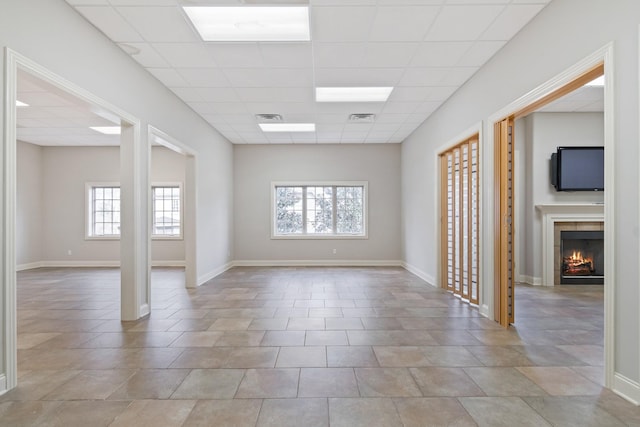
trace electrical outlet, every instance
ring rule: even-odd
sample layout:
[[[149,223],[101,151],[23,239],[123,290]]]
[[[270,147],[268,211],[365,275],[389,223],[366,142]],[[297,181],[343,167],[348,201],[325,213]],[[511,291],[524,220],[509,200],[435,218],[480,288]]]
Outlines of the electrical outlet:
[[[72,255],[72,251],[69,249],[67,252],[67,253],[70,257]]]
[[[337,249],[333,249],[333,254],[337,254]]]

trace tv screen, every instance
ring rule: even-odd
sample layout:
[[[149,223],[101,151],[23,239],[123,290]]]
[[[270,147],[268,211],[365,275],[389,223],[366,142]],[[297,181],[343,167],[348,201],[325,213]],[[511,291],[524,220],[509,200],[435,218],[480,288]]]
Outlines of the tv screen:
[[[556,164],[557,171],[555,184],[557,191],[604,191],[604,147],[557,147]]]

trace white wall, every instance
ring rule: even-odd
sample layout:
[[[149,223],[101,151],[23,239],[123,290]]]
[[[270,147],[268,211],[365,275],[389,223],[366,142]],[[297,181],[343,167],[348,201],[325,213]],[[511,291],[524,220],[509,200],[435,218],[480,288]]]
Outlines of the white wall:
[[[227,268],[233,246],[232,185],[232,147],[230,143],[164,86],[62,0],[31,0],[27,1],[3,1],[0,7],[0,45],[6,58],[5,46],[17,52],[53,73],[137,118],[140,124],[141,143],[146,143],[148,125],[152,125],[179,141],[196,154],[197,170],[196,174],[197,198],[196,216],[198,237],[196,249],[198,283],[206,280]],[[136,287],[145,286],[146,277],[143,266],[138,266],[133,273],[127,272],[129,280],[136,276]],[[8,354],[3,331],[1,331],[0,367],[5,367],[4,355]],[[5,301],[0,296],[0,318],[4,318]],[[140,158],[136,167],[145,171],[146,158]],[[5,84],[0,89],[0,98],[5,99]],[[140,236],[144,232],[136,229],[130,235]],[[0,72],[0,80],[5,81],[4,66]],[[0,115],[4,116],[4,101],[0,105]],[[0,368],[0,383],[6,372]],[[145,248],[135,248],[139,255]],[[10,385],[14,378],[11,371]],[[0,274],[4,277],[4,265]]]
[[[17,160],[20,165],[17,172],[16,233],[18,237],[16,241],[16,261],[18,265],[25,265],[37,263],[42,260],[42,227],[43,205],[42,201],[43,191],[42,163],[42,150],[39,146],[18,141],[17,150]]]
[[[522,235],[520,243],[526,245],[523,255],[518,261],[522,267],[520,272],[535,282],[540,284],[542,273],[542,215],[534,206],[545,204],[575,204],[604,203],[604,192],[557,192],[550,182],[550,155],[556,152],[557,146],[602,146],[604,137],[604,113],[592,112],[583,113],[534,113],[522,119],[525,128],[522,142],[527,146],[526,170],[517,174],[531,190],[530,196],[525,198],[524,212],[517,213],[517,223],[526,224],[526,230]],[[516,145],[521,142],[516,138]]]
[[[587,8],[582,0],[554,0],[538,15],[418,129],[402,144],[403,246],[406,262],[432,275],[437,273],[437,245],[433,244],[437,235],[436,206],[437,170],[435,164],[436,149],[475,124],[482,122],[485,135],[491,125],[488,121],[490,116],[555,76],[561,73],[610,42],[615,43],[614,70],[608,71],[614,79],[615,117],[614,125],[615,146],[609,154],[615,157],[615,189],[607,189],[614,192],[615,226],[607,230],[614,235],[615,254],[622,254],[615,263],[615,372],[631,384],[640,382],[640,318],[637,308],[640,298],[638,263],[631,261],[639,258],[638,165],[638,29],[640,21],[640,3],[634,0],[592,1]],[[493,171],[485,169],[482,176],[483,186],[487,188],[493,183]],[[491,200],[483,199],[483,219],[490,212]],[[484,254],[483,267],[492,262],[490,254]],[[483,284],[483,301],[487,298],[488,284]],[[640,387],[631,385],[631,389],[640,397]]]
[[[91,25],[62,0],[35,0],[27,2],[3,2],[0,17],[0,46],[6,46],[31,59],[74,84],[139,118],[142,126],[142,143],[146,143],[146,127],[149,123],[176,139],[196,153],[197,171],[197,228],[199,237],[197,243],[197,274],[201,281],[221,271],[230,260],[233,224],[232,207],[232,147],[230,143],[125,53]]]
[[[118,183],[120,178],[119,147],[40,147],[20,141],[20,155],[18,159],[18,221],[17,240],[18,252],[17,265],[22,266],[39,262],[45,265],[112,265],[120,260],[120,240],[89,240],[85,239],[86,209],[86,198],[85,184],[89,182],[100,183]],[[151,183],[185,183],[185,157],[163,147],[153,147],[151,159]],[[154,239],[151,244],[153,263],[166,265],[180,265],[184,263],[184,240]]]
[[[399,144],[363,145],[315,145],[234,145],[235,243],[235,259],[243,262],[293,260],[324,260],[330,262],[359,261],[400,261],[400,148]],[[274,240],[270,239],[271,203],[271,183],[275,181],[368,181],[368,202],[369,210],[368,239],[294,240]]]

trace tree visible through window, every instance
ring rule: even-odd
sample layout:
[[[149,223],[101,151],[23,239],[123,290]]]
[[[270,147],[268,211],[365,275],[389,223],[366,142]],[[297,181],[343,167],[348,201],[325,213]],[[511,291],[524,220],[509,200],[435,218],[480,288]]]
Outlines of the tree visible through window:
[[[152,186],[152,193],[153,219],[153,235],[172,236],[181,236],[181,219],[180,186]]]
[[[275,185],[275,217],[274,221],[275,235],[346,235],[365,236],[365,185]]]

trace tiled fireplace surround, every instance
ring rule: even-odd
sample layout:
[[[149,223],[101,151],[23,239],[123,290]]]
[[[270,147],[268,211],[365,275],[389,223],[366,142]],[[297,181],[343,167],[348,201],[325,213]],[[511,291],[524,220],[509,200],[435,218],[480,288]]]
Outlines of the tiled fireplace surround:
[[[542,286],[553,286],[560,284],[560,232],[570,230],[604,230],[604,206],[600,204],[568,205],[537,205],[536,209],[542,213]]]
[[[560,284],[561,264],[561,256],[560,252],[561,240],[561,231],[573,231],[577,230],[582,231],[600,231],[604,230],[604,222],[578,222],[575,221],[571,222],[554,222],[554,239],[553,243],[554,259],[554,283],[553,281],[554,286]]]

